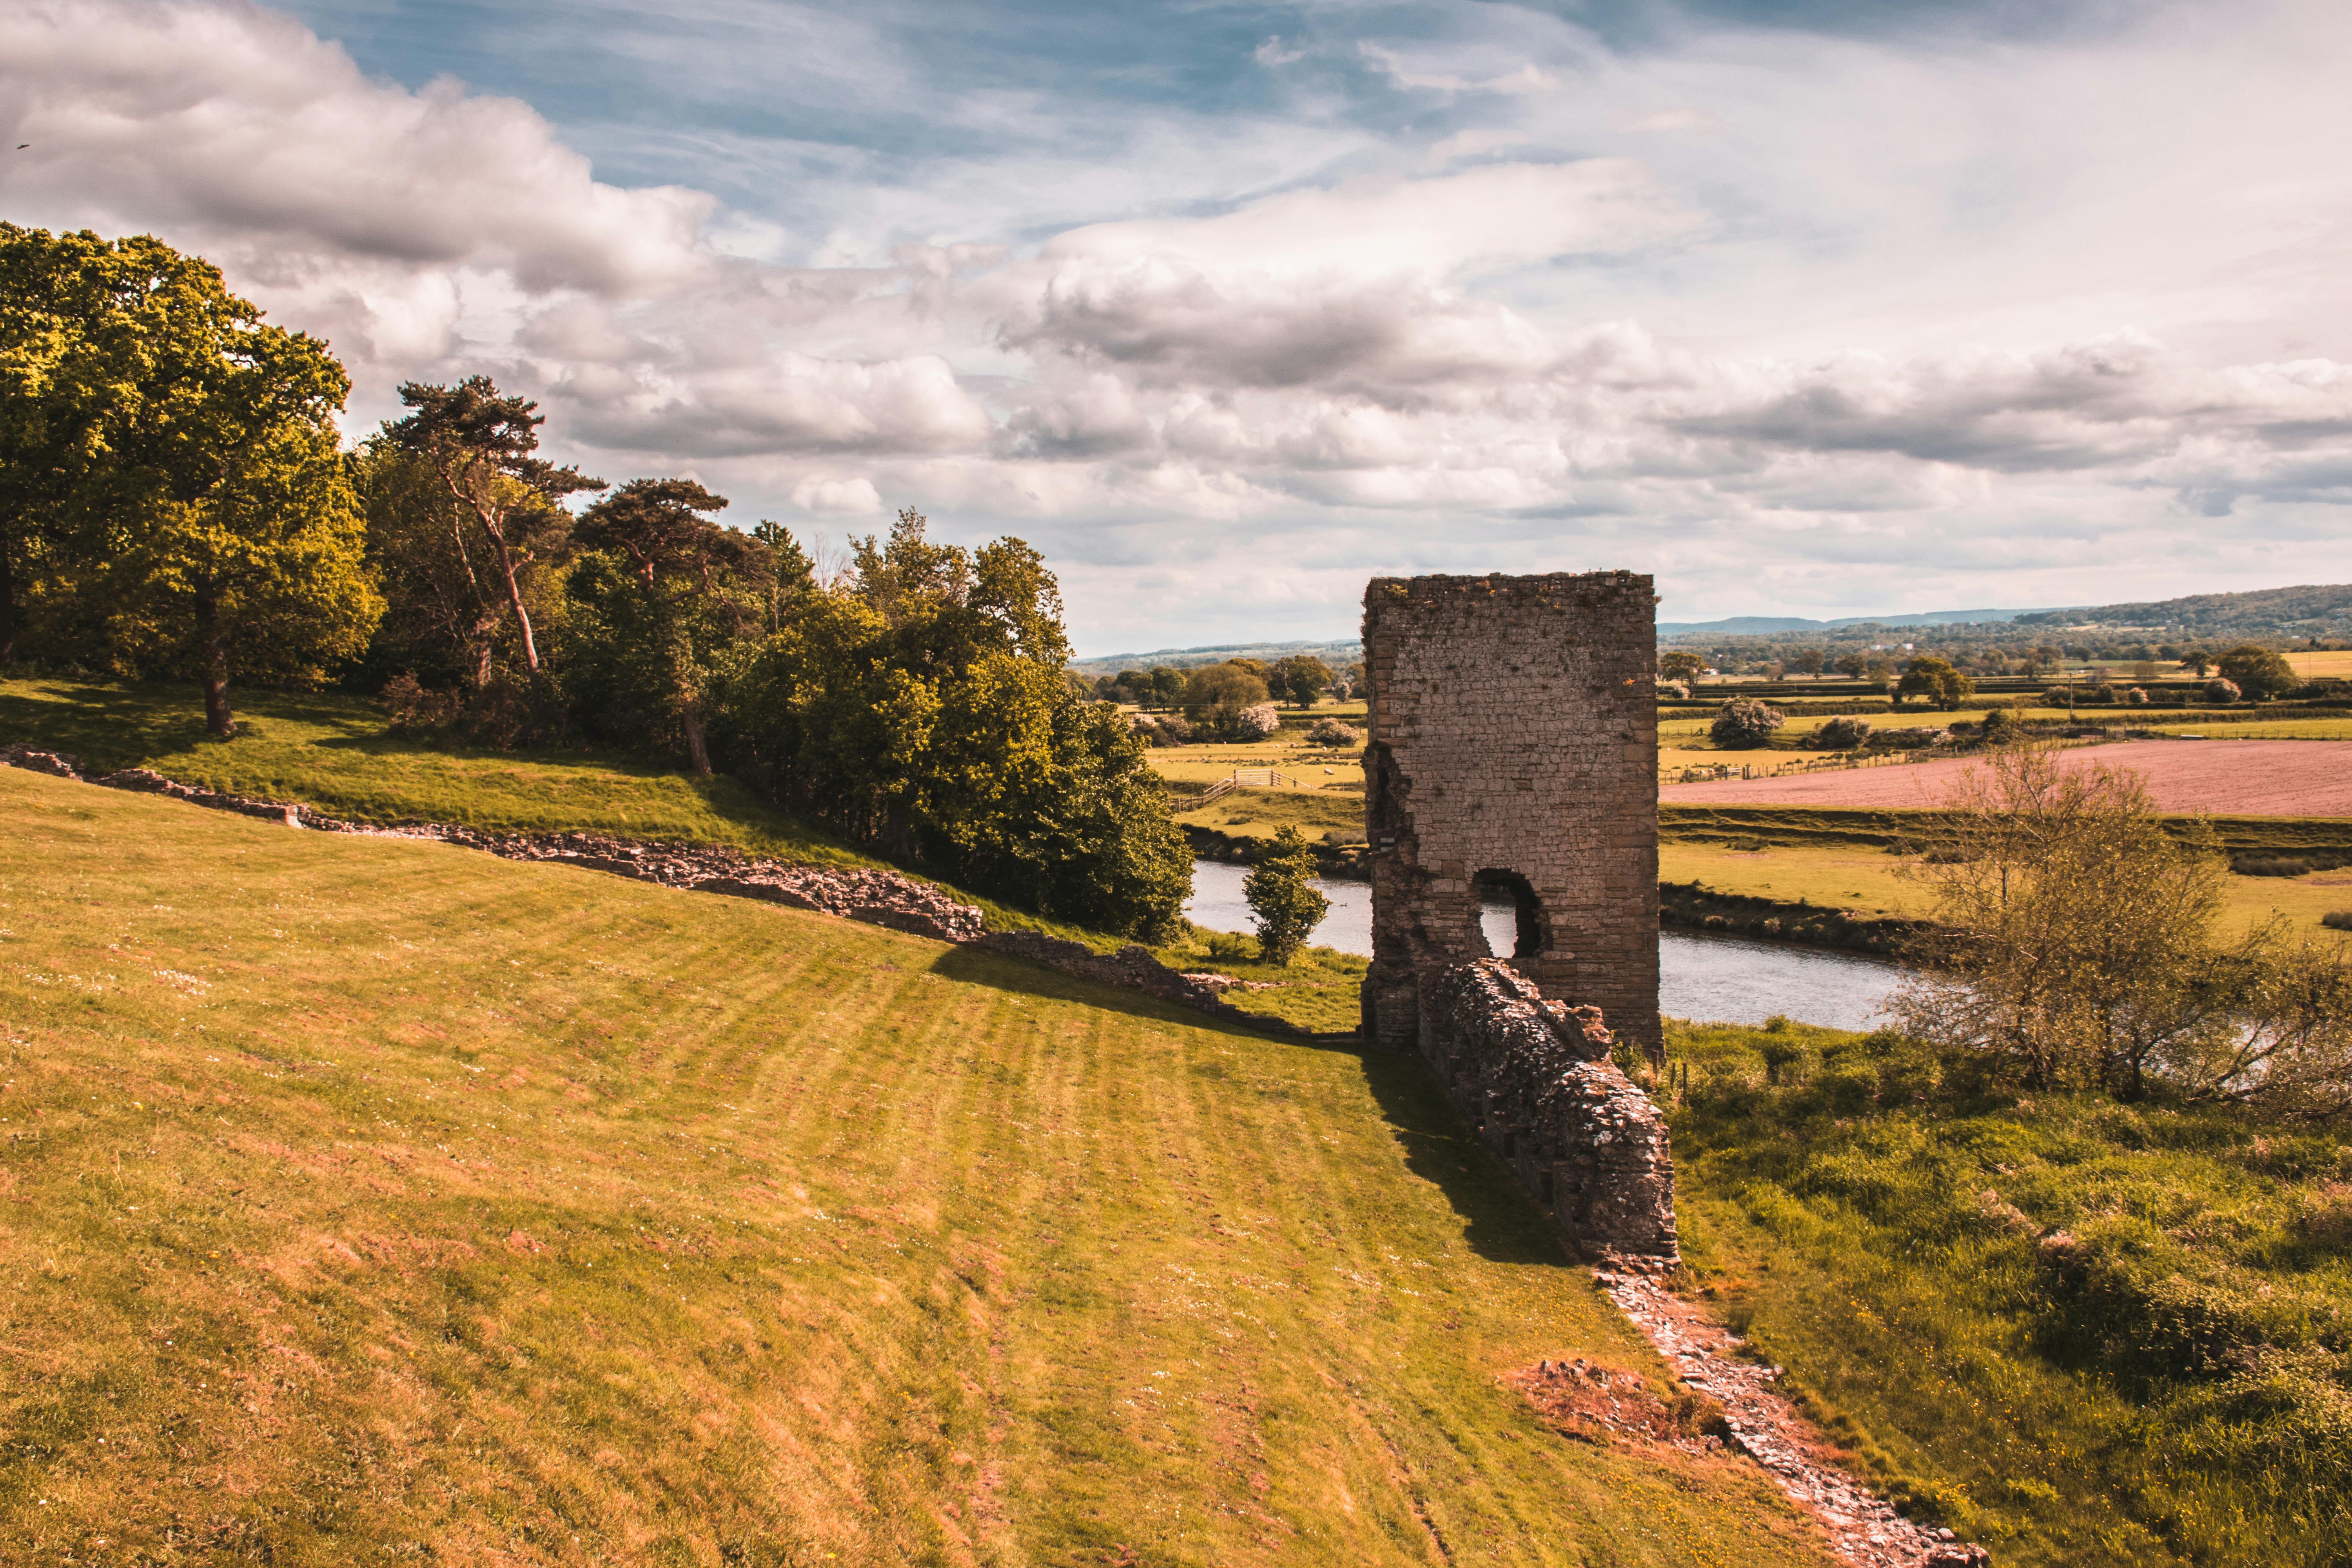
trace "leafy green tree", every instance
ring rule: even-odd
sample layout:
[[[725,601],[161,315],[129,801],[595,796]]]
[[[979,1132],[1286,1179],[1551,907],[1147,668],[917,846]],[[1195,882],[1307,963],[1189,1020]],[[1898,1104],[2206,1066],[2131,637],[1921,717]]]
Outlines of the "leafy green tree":
[[[1114,708],[1082,700],[1064,679],[1067,656],[1057,584],[1034,551],[1018,540],[1000,540],[975,552],[931,542],[922,516],[908,510],[883,538],[854,542],[852,574],[838,585],[810,584],[781,624],[722,685],[728,714],[717,748],[737,772],[779,800],[829,822],[848,837],[940,868],[969,884],[1046,912],[1127,933],[1171,930],[1190,887],[1190,849],[1168,815],[1164,788],[1149,767],[1147,743]]]
[[[2217,662],[2220,676],[2236,684],[2246,697],[2260,702],[2272,700],[2301,684],[2300,679],[2282,654],[2252,643],[2237,645],[2221,655]]]
[[[1244,884],[1244,896],[1255,919],[1262,957],[1268,963],[1288,966],[1329,910],[1329,900],[1312,885],[1318,868],[1311,847],[1296,827],[1286,826],[1259,856]]]
[[[1955,710],[1974,691],[1974,683],[1944,658],[1928,654],[1914,659],[1905,670],[1893,694],[1895,705],[1900,706],[1906,698],[1917,696],[1926,700],[1930,705],[1946,711]]]
[[[1663,679],[1685,683],[1695,679],[1706,667],[1706,661],[1696,653],[1677,649],[1660,655],[1658,661],[1659,675]]]
[[[1866,674],[1870,662],[1859,652],[1850,652],[1840,657],[1835,662],[1834,668],[1838,672],[1858,680]]]
[[[321,663],[358,654],[383,608],[364,571],[363,535],[333,418],[350,389],[347,375],[320,342],[267,324],[257,308],[229,292],[216,267],[145,237],[113,244],[78,235],[68,248],[77,274],[68,345],[54,360],[57,405],[78,432],[52,489],[69,591],[102,623],[117,666],[156,672],[189,670],[201,680],[209,731],[225,738],[236,732],[228,689],[232,674],[299,680],[320,679]]]
[[[1154,667],[1150,673],[1151,700],[1162,707],[1175,707],[1181,704],[1186,686],[1186,677],[1183,671],[1169,667]]]
[[[400,389],[401,401],[415,412],[383,426],[388,440],[428,464],[456,504],[455,517],[472,521],[480,542],[470,541],[461,521],[457,538],[458,559],[477,584],[488,573],[515,620],[526,668],[536,675],[541,660],[520,575],[535,559],[562,551],[572,521],[560,503],[566,495],[606,489],[604,481],[535,457],[544,419],[532,400],[499,395],[490,377],[478,374],[452,386],[407,382]]]
[[[0,222],[0,664],[15,658],[21,629],[21,605],[36,577],[54,565],[69,542],[72,504],[93,463],[103,459],[108,400],[104,392],[123,374],[131,335],[121,331],[142,259],[160,261],[153,240],[109,242],[89,233],[54,235]]]
[[[1269,686],[1288,698],[1297,707],[1309,709],[1332,684],[1333,673],[1323,660],[1311,655],[1296,655],[1281,660],[1274,667]]]
[[[1742,698],[1725,701],[1709,727],[1709,735],[1714,743],[1726,749],[1754,749],[1769,746],[1772,734],[1786,722],[1783,713],[1757,700]]]
[[[1872,727],[1869,720],[1850,716],[1841,716],[1830,719],[1821,726],[1816,738],[1819,744],[1825,749],[1843,751],[1857,749],[1865,744]]]
[[[610,557],[618,571],[574,571],[572,593],[596,606],[604,644],[594,654],[609,663],[620,689],[646,694],[675,722],[694,773],[707,777],[713,770],[706,732],[707,706],[725,654],[761,626],[773,574],[769,544],[719,525],[708,517],[729,504],[691,479],[641,479],[630,481],[586,510],[574,533],[575,542]]]
[[[1799,651],[1789,662],[1790,668],[1809,676],[1820,676],[1824,668],[1825,656],[1822,650],[1818,648],[1806,648]]]
[[[1249,709],[1266,703],[1270,697],[1265,679],[1238,662],[1231,661],[1195,668],[1187,679],[1181,701],[1186,719],[1196,725],[1203,726],[1221,738],[1237,738],[1244,728],[1243,714]]]

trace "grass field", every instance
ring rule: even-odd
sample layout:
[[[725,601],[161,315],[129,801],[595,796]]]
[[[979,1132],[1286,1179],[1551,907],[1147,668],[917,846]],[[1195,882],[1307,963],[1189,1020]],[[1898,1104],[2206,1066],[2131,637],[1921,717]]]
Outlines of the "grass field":
[[[1823,845],[1785,845],[1669,839],[1660,846],[1660,878],[1666,882],[1699,882],[1718,892],[1756,895],[1883,915],[1925,918],[1932,912],[1928,887],[1900,875],[1909,861],[1878,848]],[[2316,934],[2325,913],[2352,908],[2352,869],[2315,872],[2294,878],[2233,876],[2229,880],[2229,900],[2220,930],[2233,938],[2274,912],[2286,917],[2297,928]]]
[[[593,752],[503,752],[388,734],[383,710],[373,702],[331,695],[238,692],[239,734],[227,742],[208,736],[193,687],[41,679],[0,681],[0,742],[26,739],[73,753],[100,772],[144,765],[184,783],[263,798],[305,803],[333,815],[364,822],[440,821],[507,831],[587,830],[725,845],[814,863],[849,863],[861,858],[808,826],[766,806],[732,778],[697,779],[681,772]]]
[[[1995,1563],[2055,1568],[2164,1564],[2335,1564],[2352,1559],[2352,1435],[2340,1383],[2352,1279],[2344,1182],[2352,1155],[2331,1132],[2263,1126],[2239,1112],[2132,1107],[2094,1100],[1970,1094],[1896,1046],[1796,1025],[1776,1034],[1714,1026],[1670,1031],[1669,1052],[1691,1070],[1692,1095],[1673,1118],[1685,1250],[1706,1293],[1789,1377],[1814,1415],[1886,1486],[1993,1548]]]
[[[1285,826],[1296,827],[1310,839],[1320,840],[1327,832],[1337,832],[1360,839],[1364,823],[1364,796],[1357,792],[1296,791],[1264,789],[1236,789],[1196,810],[1179,813],[1175,819],[1181,824],[1211,827],[1229,837],[1268,839]]]
[[[1664,1375],[1413,1059],[1276,1042],[1024,965],[824,917],[408,841],[332,837],[0,769],[0,1190],[5,1190],[0,1537],[18,1562],[879,1564],[1771,1563],[1818,1562],[1810,1538],[1746,1464],[1564,1441],[1496,1379],[1538,1358],[1580,1355]]]

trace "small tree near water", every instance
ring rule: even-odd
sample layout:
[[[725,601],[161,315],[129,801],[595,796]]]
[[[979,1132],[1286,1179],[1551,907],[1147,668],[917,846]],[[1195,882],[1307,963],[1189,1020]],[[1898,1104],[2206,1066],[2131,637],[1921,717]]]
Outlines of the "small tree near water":
[[[1935,889],[1935,935],[1914,954],[1927,965],[1898,994],[1892,1009],[1914,1036],[1978,1061],[1995,1079],[2032,1089],[2103,1091],[2121,1098],[2253,1102],[2282,1115],[2334,1116],[2352,1107],[2352,985],[2336,950],[2295,937],[2277,918],[2225,946],[2215,931],[2227,900],[2231,869],[2210,831],[2170,832],[2136,773],[2101,765],[2068,766],[2052,748],[2022,745],[1998,752],[1966,774],[1945,805],[1939,851],[1910,871]]]
[[[1244,880],[1244,894],[1256,920],[1262,956],[1268,963],[1288,965],[1328,911],[1330,900],[1312,885],[1318,868],[1312,849],[1296,828],[1285,826],[1260,858]]]

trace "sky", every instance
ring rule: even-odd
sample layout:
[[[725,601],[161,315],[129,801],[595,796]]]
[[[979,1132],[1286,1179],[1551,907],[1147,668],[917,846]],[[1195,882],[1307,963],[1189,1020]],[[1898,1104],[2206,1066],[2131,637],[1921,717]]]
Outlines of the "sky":
[[[349,435],[397,413],[400,383],[486,374],[541,404],[548,451],[609,479],[683,474],[832,549],[914,507],[949,541],[1024,537],[1057,569],[1081,653],[1351,635],[1371,574],[1629,569],[1655,574],[1664,620],[2099,603],[2352,578],[2352,27],[2339,0],[1788,0],[1034,5],[418,0],[14,0],[0,24],[0,218],[158,237],[210,257],[278,322],[326,338],[354,374]]]

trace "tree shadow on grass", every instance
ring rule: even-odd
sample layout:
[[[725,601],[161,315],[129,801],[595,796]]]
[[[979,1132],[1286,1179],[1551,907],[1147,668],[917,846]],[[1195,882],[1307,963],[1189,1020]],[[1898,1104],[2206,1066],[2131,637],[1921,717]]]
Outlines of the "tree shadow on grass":
[[[943,978],[1016,994],[1079,1004],[1142,1019],[1307,1050],[1337,1052],[1356,1058],[1385,1122],[1404,1153],[1407,1170],[1440,1189],[1463,1224],[1464,1241],[1483,1259],[1497,1263],[1559,1266],[1575,1260],[1568,1244],[1507,1163],[1479,1141],[1426,1063],[1413,1053],[1366,1046],[1358,1037],[1276,1035],[1153,996],[1073,976],[1024,959],[956,945],[943,951],[930,971]]]
[[[205,738],[205,718],[194,687],[168,691],[59,679],[22,683],[32,689],[0,691],[0,743],[19,740],[68,753],[99,771],[114,771],[163,753],[184,750]]]

